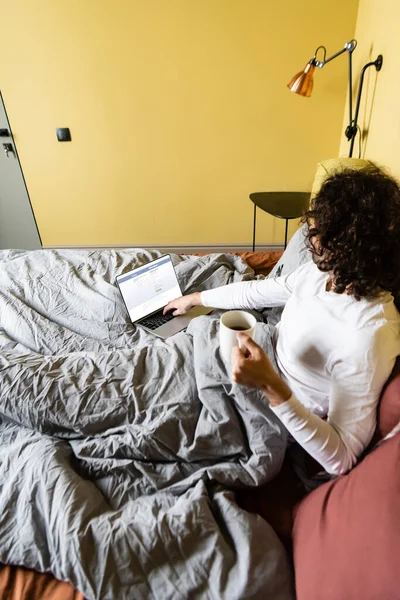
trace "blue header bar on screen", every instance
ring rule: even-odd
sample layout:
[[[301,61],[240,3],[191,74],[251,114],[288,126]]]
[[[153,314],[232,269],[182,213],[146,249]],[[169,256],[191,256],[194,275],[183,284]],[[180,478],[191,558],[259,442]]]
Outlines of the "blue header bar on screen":
[[[164,260],[158,259],[142,267],[138,268],[124,276],[118,277],[118,282],[121,283],[130,279],[132,279],[148,271],[159,268],[159,266],[172,261],[170,256],[167,256],[162,259]]]

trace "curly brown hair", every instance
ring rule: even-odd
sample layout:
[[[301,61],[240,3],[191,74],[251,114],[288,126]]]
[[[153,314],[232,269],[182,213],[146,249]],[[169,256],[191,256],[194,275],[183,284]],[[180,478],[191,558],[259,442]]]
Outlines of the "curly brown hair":
[[[333,273],[334,292],[340,294],[346,291],[358,300],[363,297],[376,297],[385,289],[397,296],[400,290],[400,187],[396,180],[375,164],[358,170],[346,169],[328,177],[313,200],[312,207],[302,216],[302,222],[309,226],[305,241],[313,256],[313,260],[321,271]]]

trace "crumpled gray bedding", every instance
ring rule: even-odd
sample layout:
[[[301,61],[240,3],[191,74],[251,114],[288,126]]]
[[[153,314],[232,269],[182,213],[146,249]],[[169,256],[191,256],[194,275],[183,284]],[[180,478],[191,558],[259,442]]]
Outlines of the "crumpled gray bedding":
[[[283,547],[267,522],[240,509],[235,502],[234,487],[259,485],[271,479],[280,469],[286,446],[285,430],[257,391],[232,384],[218,351],[218,312],[193,320],[187,331],[163,341],[131,325],[114,281],[117,275],[159,256],[160,252],[136,249],[115,251],[0,251],[0,561],[50,572],[59,579],[69,581],[89,599],[262,599],[285,600],[293,597],[291,574]],[[205,289],[254,277],[253,271],[235,255],[172,256],[183,292]],[[267,324],[258,322],[255,339],[271,353],[271,332]]]

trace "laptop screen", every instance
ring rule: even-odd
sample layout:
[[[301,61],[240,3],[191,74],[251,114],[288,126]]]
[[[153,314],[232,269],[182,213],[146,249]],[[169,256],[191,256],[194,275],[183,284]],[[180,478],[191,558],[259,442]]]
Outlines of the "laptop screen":
[[[182,295],[176,275],[169,255],[165,255],[143,266],[117,277],[117,281],[131,319],[134,322],[164,307],[169,301]]]

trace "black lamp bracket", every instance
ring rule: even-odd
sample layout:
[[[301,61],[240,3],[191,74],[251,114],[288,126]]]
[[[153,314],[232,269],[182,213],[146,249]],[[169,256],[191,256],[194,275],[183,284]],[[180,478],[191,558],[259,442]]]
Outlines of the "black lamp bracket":
[[[349,125],[346,129],[345,134],[350,143],[349,157],[352,157],[354,142],[357,132],[357,124],[360,105],[364,80],[365,73],[368,68],[372,66],[375,66],[376,71],[380,71],[382,67],[383,61],[383,55],[378,55],[375,61],[372,61],[364,65],[361,72],[357,95],[356,105],[355,109],[354,120],[350,119]]]

